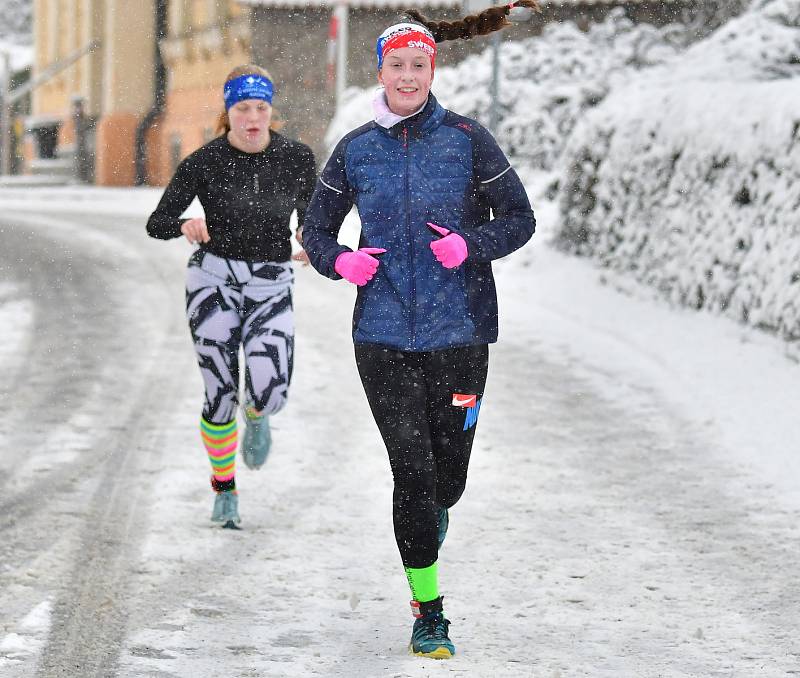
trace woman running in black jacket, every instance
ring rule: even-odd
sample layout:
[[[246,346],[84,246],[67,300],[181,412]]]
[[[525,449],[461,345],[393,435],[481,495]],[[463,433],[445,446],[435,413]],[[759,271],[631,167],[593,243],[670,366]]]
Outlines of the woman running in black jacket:
[[[238,439],[236,413],[239,402],[239,348],[243,347],[245,370],[243,461],[254,470],[264,464],[271,444],[268,416],[277,413],[286,404],[293,366],[294,330],[292,295],[293,282],[290,217],[296,210],[299,231],[315,184],[316,170],[313,154],[308,147],[275,132],[272,117],[273,84],[268,73],[258,66],[239,66],[229,74],[224,87],[225,111],[220,118],[221,135],[183,159],[146,226],[149,235],[163,240],[183,236],[199,246],[188,261],[186,289],[187,316],[205,387],[205,401],[199,426],[212,468],[211,484],[216,496],[211,520],[234,529],[240,521],[235,480],[235,459]],[[205,218],[181,219],[181,215],[196,196],[204,208]]]

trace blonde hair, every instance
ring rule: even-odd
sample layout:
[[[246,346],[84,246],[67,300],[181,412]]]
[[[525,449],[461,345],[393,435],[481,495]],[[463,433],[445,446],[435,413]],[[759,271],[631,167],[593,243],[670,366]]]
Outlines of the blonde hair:
[[[239,77],[246,75],[258,75],[265,77],[274,82],[268,71],[262,67],[252,64],[246,64],[235,67],[226,77],[225,84]],[[227,111],[223,110],[218,117],[216,130],[218,134],[227,134],[231,129]],[[286,123],[278,119],[273,106],[273,117],[270,124],[270,130],[277,131],[281,129]]]

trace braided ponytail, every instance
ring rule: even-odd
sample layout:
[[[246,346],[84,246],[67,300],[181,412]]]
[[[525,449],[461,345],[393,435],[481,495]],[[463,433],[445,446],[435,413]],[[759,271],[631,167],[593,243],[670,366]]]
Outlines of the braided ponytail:
[[[507,5],[490,7],[476,15],[470,15],[460,20],[451,22],[445,21],[436,21],[428,19],[415,9],[407,9],[403,14],[411,20],[424,26],[431,32],[436,42],[459,39],[470,39],[476,36],[486,35],[510,25],[506,17],[513,7],[525,7],[541,13],[541,8],[537,0],[518,0]]]

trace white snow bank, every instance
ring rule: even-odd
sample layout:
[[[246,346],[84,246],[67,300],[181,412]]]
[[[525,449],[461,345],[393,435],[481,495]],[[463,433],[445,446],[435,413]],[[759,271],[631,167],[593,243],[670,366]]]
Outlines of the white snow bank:
[[[163,192],[164,188],[139,187],[134,189],[84,186],[77,186],[41,187],[0,187],[0,208],[4,210],[30,210],[34,204],[36,211],[57,212],[83,210],[90,212],[96,212],[131,215],[148,214],[154,210]]]
[[[10,55],[10,65],[13,72],[19,71],[29,67],[33,64],[34,52],[32,46],[18,44],[10,42],[6,40],[0,39],[0,54],[7,53]],[[0,69],[0,82],[4,81],[5,75]]]
[[[564,256],[546,247],[529,246],[497,263],[498,293],[502,305],[501,338],[531,332],[530,323],[534,321],[536,341],[553,348],[553,358],[568,362],[575,358],[591,368],[583,375],[618,402],[626,401],[626,390],[647,385],[659,391],[687,420],[707,430],[711,440],[717,441],[730,459],[749,468],[754,476],[770,484],[787,507],[800,508],[800,457],[796,454],[800,431],[800,419],[795,415],[799,392],[800,348],[747,326],[738,326],[723,319],[653,302],[658,293],[620,273],[594,270],[577,258]],[[559,223],[555,205],[544,203],[538,214],[541,231],[535,238],[550,236]],[[527,276],[536,283],[527,286],[518,283]],[[522,312],[528,307],[529,318]]]
[[[653,69],[616,90],[582,122],[570,140],[564,159],[567,177],[559,196],[563,221],[559,240],[569,250],[593,257],[612,269],[631,272],[641,281],[656,287],[674,302],[723,314],[792,339],[800,338],[800,126],[800,0],[779,0],[760,4],[666,66]]]

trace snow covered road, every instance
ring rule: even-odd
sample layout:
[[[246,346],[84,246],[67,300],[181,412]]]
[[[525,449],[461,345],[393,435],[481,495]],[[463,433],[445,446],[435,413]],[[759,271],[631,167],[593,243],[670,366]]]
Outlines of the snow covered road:
[[[3,591],[3,618],[6,623],[45,602],[52,610],[52,621],[38,675],[71,675],[69,666],[86,666],[86,675],[106,675],[99,669],[116,663],[116,649],[124,634],[125,607],[108,603],[111,590],[117,599],[125,599],[126,569],[137,554],[139,501],[150,492],[138,474],[158,450],[153,431],[140,424],[162,417],[162,402],[152,398],[154,389],[166,400],[182,384],[178,375],[163,369],[179,351],[172,336],[178,328],[162,302],[166,292],[157,261],[149,261],[112,231],[119,226],[107,218],[95,221],[90,229],[83,218],[41,216],[4,218],[4,273],[10,273],[16,304],[31,310],[22,319],[27,341],[18,341],[19,353],[4,362],[7,378],[4,383],[2,445],[5,486],[0,500],[2,576],[12,575]],[[0,650],[0,668],[21,651],[11,643],[11,652]],[[150,275],[155,280],[138,288],[134,280]],[[14,326],[17,318],[11,313],[4,324]],[[28,665],[20,675],[33,675]]]
[[[800,674],[799,632],[800,486],[797,461],[800,370],[777,342],[719,319],[666,309],[620,279],[601,286],[598,271],[549,250],[542,238],[498,267],[502,339],[494,348],[467,492],[452,514],[451,530],[441,556],[442,585],[458,655],[450,662],[422,661],[405,654],[410,628],[406,587],[392,535],[390,470],[356,376],[348,330],[353,290],[300,268],[297,285],[297,364],[290,406],[275,419],[274,453],[261,473],[240,472],[242,532],[223,531],[208,525],[211,497],[197,426],[202,391],[182,313],[182,277],[188,246],[147,240],[142,219],[156,194],[132,191],[116,215],[76,205],[12,205],[0,216],[0,308],[2,384],[0,530],[0,676],[71,676],[168,677],[291,676],[417,677],[447,675],[485,677],[784,676]]]

